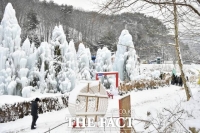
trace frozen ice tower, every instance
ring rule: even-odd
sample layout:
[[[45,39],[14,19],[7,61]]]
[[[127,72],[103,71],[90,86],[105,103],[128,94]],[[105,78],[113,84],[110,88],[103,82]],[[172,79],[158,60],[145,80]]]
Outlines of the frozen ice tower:
[[[0,35],[0,43],[3,47],[8,48],[9,48],[10,53],[11,52],[13,52],[20,47],[21,38],[20,37],[21,33],[21,29],[16,18],[16,14],[15,11],[12,6],[11,3],[8,3],[5,9],[5,10],[2,21],[1,20]]]
[[[114,65],[113,67],[114,69],[115,70],[119,72],[119,76],[122,81],[127,80],[129,81],[134,79],[134,75],[135,76],[139,75],[139,66],[138,57],[135,50],[133,41],[132,40],[132,36],[130,35],[128,30],[123,30],[120,35],[118,43],[117,48]]]

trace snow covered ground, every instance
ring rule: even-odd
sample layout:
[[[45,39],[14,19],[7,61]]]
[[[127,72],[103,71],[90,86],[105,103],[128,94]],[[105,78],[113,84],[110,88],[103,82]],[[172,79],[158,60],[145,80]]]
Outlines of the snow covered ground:
[[[192,87],[193,99],[187,102],[186,100],[185,91],[178,86],[171,85],[170,87],[165,87],[157,89],[149,90],[137,91],[133,91],[130,93],[131,97],[131,101],[132,115],[135,119],[148,120],[147,112],[151,112],[152,116],[155,117],[158,112],[163,112],[164,108],[174,111],[178,105],[181,105],[180,110],[184,108],[184,112],[182,116],[183,119],[181,121],[186,128],[189,129],[189,127],[195,127],[200,130],[200,108],[199,104],[200,100],[200,86]],[[13,133],[39,133],[47,131],[52,128],[62,123],[66,122],[66,117],[70,116],[69,112],[67,108],[57,111],[40,114],[37,123],[37,129],[33,130],[30,129],[31,121],[32,120],[31,116],[27,116],[22,119],[17,120],[12,122],[4,123],[0,123],[0,133],[8,133],[6,132]],[[106,116],[115,115],[111,114],[111,110],[118,108],[118,100],[122,96],[114,96],[114,99],[109,99],[109,103],[108,110]],[[139,131],[147,132],[151,131],[158,132],[150,126],[150,127],[145,130],[144,127],[145,123],[139,122],[134,120],[134,126],[136,131],[141,132]],[[69,124],[65,124],[51,131],[51,133],[72,132],[70,128],[66,126]],[[106,128],[106,133],[111,133],[110,129]],[[81,130],[84,132],[86,129]],[[89,131],[85,131],[85,132],[89,132]],[[116,132],[117,131],[111,131]]]
[[[13,8],[10,2],[6,7],[4,16],[1,22],[0,29],[0,57],[0,96],[0,107],[6,103],[11,104],[15,102],[30,100],[34,99],[36,96],[40,98],[48,96],[49,97],[62,95],[60,93],[52,94],[52,93],[60,91],[63,93],[72,91],[81,79],[84,80],[91,80],[92,73],[96,71],[92,68],[96,65],[97,71],[112,71],[112,69],[119,72],[119,76],[121,80],[132,79],[146,77],[154,78],[159,76],[161,71],[170,73],[175,70],[178,77],[180,73],[178,65],[173,66],[172,64],[147,64],[141,65],[139,64],[132,37],[127,30],[123,30],[119,38],[116,55],[112,57],[115,63],[111,62],[111,53],[107,48],[103,48],[102,55],[97,56],[96,64],[92,63],[90,50],[83,45],[85,44],[79,44],[79,48],[76,54],[73,40],[68,43],[62,26],[56,26],[52,33],[51,43],[44,42],[37,48],[27,40],[21,44],[21,29],[19,25]],[[187,102],[184,90],[177,86],[171,86],[153,90],[133,91],[130,93],[131,97],[131,106],[132,116],[134,119],[134,127],[137,132],[157,132],[157,130],[168,130],[168,132],[186,132],[190,127],[195,127],[198,131],[200,128],[200,108],[199,104],[200,100],[200,87],[198,86],[191,88],[194,98]],[[30,127],[32,119],[30,115],[12,122],[4,123],[0,123],[0,133],[20,133],[30,132],[39,133],[47,131],[64,122],[66,122],[66,118],[71,116],[67,107],[59,111],[57,111],[40,114],[37,123],[37,129],[32,131]],[[191,65],[184,65],[184,70],[189,79],[190,82],[196,83],[196,81],[199,77],[200,66],[193,64]],[[122,97],[117,95],[113,99],[109,99],[108,109],[106,115],[107,116],[118,116],[110,110],[118,110],[118,100]],[[70,128],[65,124],[51,131],[52,133],[72,132]],[[32,93],[33,88],[28,85],[29,81],[32,85],[34,84],[40,89]],[[106,128],[106,132],[113,132],[115,133],[120,129]],[[110,79],[108,80],[114,87],[114,81]],[[21,89],[22,91],[22,96],[27,98],[18,97],[21,96]],[[86,129],[82,129],[86,132],[90,132]],[[47,79],[45,75],[48,70]],[[129,47],[128,49],[122,45]],[[56,52],[59,48],[60,52]],[[60,71],[56,69],[60,67]],[[11,95],[19,95],[17,96],[9,96]],[[123,79],[125,74],[126,79]],[[172,124],[174,126],[167,126]],[[100,128],[95,128],[96,130]]]

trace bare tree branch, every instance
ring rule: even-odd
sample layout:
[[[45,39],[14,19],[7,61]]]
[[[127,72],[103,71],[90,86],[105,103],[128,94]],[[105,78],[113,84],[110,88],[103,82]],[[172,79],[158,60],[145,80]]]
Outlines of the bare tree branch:
[[[186,129],[187,128],[183,126],[183,125],[179,120],[178,118],[177,120],[182,127],[188,132],[186,133],[191,133]],[[165,108],[163,109],[171,113],[169,114],[173,114],[171,115],[175,117],[177,115],[175,114],[174,114],[169,110]],[[181,111],[183,111],[182,109]],[[179,112],[180,112],[180,111],[179,110]]]

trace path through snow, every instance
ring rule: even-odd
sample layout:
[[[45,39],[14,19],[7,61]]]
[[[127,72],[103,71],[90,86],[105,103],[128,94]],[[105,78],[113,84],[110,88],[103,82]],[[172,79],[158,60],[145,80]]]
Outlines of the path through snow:
[[[171,108],[180,102],[180,100],[186,99],[184,90],[181,90],[181,87],[171,85],[170,87],[165,87],[157,89],[150,90],[136,91],[138,92],[133,91],[130,93],[131,97],[132,117],[143,119],[147,119],[146,118],[147,111],[154,109],[159,111],[165,107],[167,108]],[[37,129],[33,130],[30,130],[31,120],[32,120],[31,116],[27,116],[22,119],[17,120],[12,122],[4,123],[0,124],[0,133],[8,133],[6,132],[13,133],[41,133],[49,130],[49,128],[52,128],[66,121],[65,117],[70,116],[67,108],[59,111],[50,112],[42,114],[39,114],[39,117],[37,123]],[[111,110],[119,108],[118,107],[118,99],[122,96],[114,96],[114,99],[109,99],[109,105],[108,110],[106,116],[114,115],[116,115],[111,113]],[[51,133],[70,132],[69,129],[66,124],[65,124],[51,131]]]

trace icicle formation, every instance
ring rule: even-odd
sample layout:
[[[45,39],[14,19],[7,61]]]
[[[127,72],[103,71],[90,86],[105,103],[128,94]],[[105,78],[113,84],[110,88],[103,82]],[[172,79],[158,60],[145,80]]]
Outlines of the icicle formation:
[[[107,47],[103,47],[103,49],[98,49],[96,59],[96,71],[99,72],[107,72],[112,71],[112,67],[110,66],[112,66],[111,59],[111,53],[110,49],[109,51]]]
[[[0,32],[0,43],[3,47],[8,48],[11,53],[18,49],[20,46],[21,39],[20,37],[21,33],[21,29],[16,18],[15,11],[12,6],[11,3],[8,3],[5,9],[4,15],[1,23]]]
[[[114,67],[113,69],[119,72],[119,76],[122,81],[129,80],[127,81],[134,80],[135,75],[136,76],[139,75],[139,68],[138,55],[137,57],[136,53],[132,39],[132,37],[129,33],[128,30],[123,30],[120,35],[116,53],[115,60],[113,67]]]
[[[37,56],[37,54],[32,52],[34,52],[30,46],[30,42],[27,38],[23,44],[21,49],[21,46],[20,48],[21,39],[20,37],[21,33],[21,29],[19,25],[15,15],[15,11],[10,3],[8,3],[5,9],[4,15],[0,26],[0,94],[17,95],[25,97],[29,97],[32,90],[34,90],[27,86],[29,83],[28,74],[34,69]],[[26,88],[26,91],[23,89]]]
[[[96,59],[96,71],[99,72],[108,72],[112,71],[111,55],[111,51],[110,50],[109,51],[107,47],[103,47],[103,49],[98,49]],[[115,76],[111,75],[106,76],[108,75],[104,76],[101,77],[101,82],[107,89],[112,87],[113,85],[114,87],[115,82],[114,80]]]
[[[39,67],[39,71],[40,69],[38,76],[40,81],[39,88],[41,93],[48,92],[49,92],[49,89],[51,88],[47,87],[45,80],[45,77],[48,70],[49,72],[50,62],[52,59],[51,54],[51,50],[49,44],[46,42],[42,42],[40,46],[37,51],[38,58],[40,66]]]
[[[2,21],[1,20],[0,31],[0,95],[2,94],[21,95],[20,91],[22,91],[16,88],[17,83],[15,79],[18,74],[17,75],[17,70],[19,70],[21,62],[20,64],[20,62],[22,57],[24,56],[22,51],[21,53],[17,52],[18,49],[20,49],[20,45],[21,39],[20,37],[21,33],[21,29],[19,25],[15,15],[15,11],[10,3],[8,3],[5,9],[5,10]]]
[[[77,71],[77,59],[76,52],[73,40],[72,39],[69,43],[69,47],[67,53],[66,54],[67,66],[72,69],[72,70]]]
[[[77,54],[78,65],[78,69],[79,79],[84,79],[88,80],[92,78],[91,77],[89,67],[89,58],[90,58],[92,57],[88,57],[87,51],[83,43],[80,43],[79,46]]]
[[[71,91],[75,87],[76,75],[77,66],[76,61],[76,53],[73,40],[68,44],[68,42],[66,40],[66,36],[64,33],[63,27],[61,25],[55,27],[52,34],[52,39],[51,44],[53,45],[52,50],[52,55],[54,58],[54,68],[56,69],[57,81],[57,85],[55,85],[59,88],[58,91],[60,91],[63,93]],[[48,80],[47,85],[51,86],[55,86],[53,81],[52,83],[52,77],[56,76],[51,74],[49,75],[48,76]]]
[[[61,53],[62,60],[65,61],[65,53],[67,53],[68,47],[68,42],[66,41],[66,37],[64,33],[63,27],[60,25],[59,26],[55,26],[54,31],[53,29],[51,44],[55,47],[51,49],[53,50],[52,52],[56,57],[60,55]]]
[[[5,63],[6,65],[6,59],[7,59],[9,55],[7,54],[12,53],[16,50],[19,49],[21,40],[20,36],[21,34],[21,29],[19,25],[15,15],[15,11],[12,6],[11,3],[8,3],[5,9],[5,10],[2,21],[1,20],[0,31],[0,65],[0,72],[2,69],[6,69]]]

